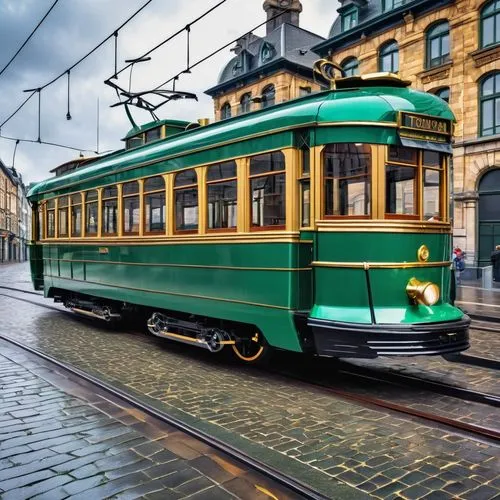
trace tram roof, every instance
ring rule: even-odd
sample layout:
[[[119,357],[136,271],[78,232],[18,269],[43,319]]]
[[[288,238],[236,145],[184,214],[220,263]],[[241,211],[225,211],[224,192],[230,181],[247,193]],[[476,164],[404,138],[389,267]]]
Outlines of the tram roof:
[[[449,107],[443,100],[431,94],[406,88],[387,86],[374,87],[347,88],[320,92],[243,115],[230,118],[201,127],[179,133],[171,137],[129,150],[120,150],[95,161],[87,166],[58,177],[48,179],[38,183],[29,190],[28,197],[38,197],[72,185],[99,177],[115,173],[157,161],[165,161],[197,151],[209,150],[224,145],[240,142],[257,137],[268,136],[291,129],[321,125],[346,123],[352,126],[358,122],[363,126],[385,123],[392,126],[397,120],[397,112],[402,111],[429,115],[454,120],[454,116]],[[173,161],[171,171],[179,168]]]

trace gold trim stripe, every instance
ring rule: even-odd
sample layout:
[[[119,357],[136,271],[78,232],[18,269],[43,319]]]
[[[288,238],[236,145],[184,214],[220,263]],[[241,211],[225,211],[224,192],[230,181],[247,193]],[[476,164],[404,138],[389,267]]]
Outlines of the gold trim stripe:
[[[233,299],[228,299],[224,298],[182,293],[139,288],[101,282],[97,282],[93,281],[62,277],[49,274],[45,274],[44,277],[55,279],[84,283],[106,287],[123,289],[164,295],[168,295],[201,299],[248,305],[289,311],[294,309],[282,306],[258,303]]]
[[[187,268],[215,269],[228,270],[257,271],[311,271],[312,267],[300,268],[277,268],[255,267],[220,266],[204,265],[177,264],[161,263],[150,263],[128,262],[122,261],[88,260],[64,259],[58,259],[49,257],[42,260],[48,261],[72,263],[88,263],[103,264],[122,265],[154,267],[164,267]]]
[[[314,267],[343,268],[362,269],[397,269],[420,268],[445,267],[452,265],[450,261],[432,262],[338,262],[318,261],[314,261],[310,264]]]

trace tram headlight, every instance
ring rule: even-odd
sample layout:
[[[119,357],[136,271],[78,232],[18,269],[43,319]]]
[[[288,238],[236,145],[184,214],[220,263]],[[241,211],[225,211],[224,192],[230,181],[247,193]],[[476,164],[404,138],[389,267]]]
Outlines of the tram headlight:
[[[431,282],[422,282],[415,278],[411,278],[408,283],[406,287],[406,292],[409,298],[413,301],[424,305],[431,306],[437,303],[440,297],[440,291],[439,286]]]

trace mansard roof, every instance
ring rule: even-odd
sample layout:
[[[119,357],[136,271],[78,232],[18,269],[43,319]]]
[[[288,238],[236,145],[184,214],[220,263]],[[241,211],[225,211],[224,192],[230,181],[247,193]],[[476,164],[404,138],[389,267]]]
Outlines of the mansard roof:
[[[224,91],[258,75],[265,74],[279,66],[284,68],[290,66],[310,72],[312,78],[312,66],[319,56],[310,50],[312,46],[325,40],[324,38],[294,25],[284,23],[267,35],[262,37],[251,34],[250,38],[242,41],[244,47],[239,48],[237,55],[230,60],[222,70],[219,76],[217,85],[204,92],[212,96],[219,91]]]
[[[410,14],[416,16],[439,8],[454,2],[454,0],[403,0],[401,4],[391,9],[384,10],[384,5],[391,2],[391,0],[343,0],[338,10],[339,14],[336,18],[330,30],[328,39],[315,45],[311,48],[323,57],[330,51],[335,51],[360,41],[360,37],[374,35],[383,32],[394,26],[402,23],[405,15]],[[357,9],[358,15],[357,25],[347,31],[342,31],[342,12],[350,9]]]

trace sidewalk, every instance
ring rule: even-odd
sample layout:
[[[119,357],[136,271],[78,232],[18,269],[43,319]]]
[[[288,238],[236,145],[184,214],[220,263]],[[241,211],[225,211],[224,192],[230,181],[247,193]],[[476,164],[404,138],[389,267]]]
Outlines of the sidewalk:
[[[0,492],[2,500],[17,500],[29,498],[53,500],[70,496],[75,499],[124,498],[171,499],[186,498],[199,499],[270,498],[261,491],[271,489],[282,498],[290,498],[270,481],[246,470],[223,454],[195,439],[138,411],[111,400],[110,396],[55,372],[50,365],[6,342],[0,341]],[[265,484],[260,490],[254,485]]]
[[[483,316],[492,320],[496,320],[500,321],[500,290],[489,290],[480,288],[465,286],[458,286],[456,304],[470,314],[476,316]]]

